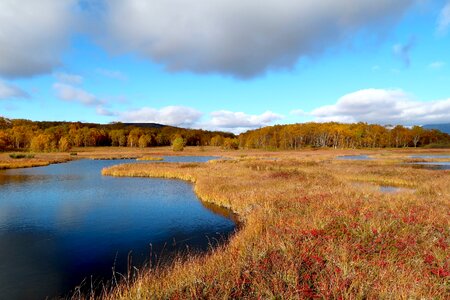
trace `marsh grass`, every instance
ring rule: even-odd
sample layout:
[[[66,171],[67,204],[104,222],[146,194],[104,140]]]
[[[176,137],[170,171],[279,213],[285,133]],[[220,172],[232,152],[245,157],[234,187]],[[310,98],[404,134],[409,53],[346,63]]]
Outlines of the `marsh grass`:
[[[161,163],[156,165],[140,164],[119,165],[103,170],[103,175],[173,178],[194,182],[195,191],[202,200],[232,209],[243,223],[239,231],[227,245],[211,250],[207,255],[194,255],[157,270],[144,270],[131,282],[119,283],[117,288],[101,297],[105,299],[134,299],[263,298],[293,299],[316,298],[374,299],[379,298],[425,298],[444,299],[449,297],[450,187],[450,172],[415,169],[397,164],[398,159],[405,158],[406,152],[389,153],[372,151],[379,159],[361,162],[350,161],[334,163],[335,153],[318,151],[313,156],[311,152],[249,153],[235,155],[233,160],[220,160],[205,164]],[[354,181],[374,184],[415,188],[415,192],[385,194],[372,189],[351,185]]]
[[[162,161],[165,159],[162,157],[148,156],[145,156],[137,158],[138,161]]]
[[[24,154],[8,153],[0,154],[0,170],[20,168],[25,168],[46,166],[50,164],[67,162],[72,159],[66,154],[47,154],[49,153],[41,154]]]
[[[11,153],[10,155],[9,153],[9,157],[13,159],[19,159],[26,158],[30,159],[35,157],[35,155],[33,154],[16,153]]]

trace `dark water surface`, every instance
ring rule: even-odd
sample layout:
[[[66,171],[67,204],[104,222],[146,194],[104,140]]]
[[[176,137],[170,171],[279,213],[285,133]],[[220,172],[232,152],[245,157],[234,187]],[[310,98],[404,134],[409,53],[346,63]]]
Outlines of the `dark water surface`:
[[[408,163],[414,165],[419,168],[422,168],[434,170],[450,170],[450,162],[419,162],[415,163]]]
[[[89,286],[91,275],[95,284],[101,279],[111,280],[113,265],[120,273],[126,273],[128,252],[132,251],[133,263],[140,267],[150,256],[150,243],[154,253],[168,253],[181,249],[206,250],[210,242],[226,238],[234,231],[235,225],[227,212],[209,204],[207,209],[196,197],[190,184],[179,180],[140,178],[118,178],[101,176],[101,169],[115,164],[131,162],[135,160],[108,161],[81,160],[68,163],[36,168],[0,171],[0,299],[43,299],[47,296],[53,297],[66,294],[86,278]],[[205,161],[209,158],[187,158],[175,157],[165,161]]]

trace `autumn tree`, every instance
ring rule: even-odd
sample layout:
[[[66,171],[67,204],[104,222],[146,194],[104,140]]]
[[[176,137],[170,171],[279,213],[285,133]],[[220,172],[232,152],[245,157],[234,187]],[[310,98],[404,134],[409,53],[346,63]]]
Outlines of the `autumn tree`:
[[[58,143],[58,145],[59,151],[64,152],[65,152],[69,151],[71,147],[69,139],[66,137],[61,137],[61,138]]]
[[[226,138],[224,139],[223,148],[226,149],[230,149],[235,150],[239,149],[239,140],[236,138]]]
[[[1,131],[0,129],[0,151],[4,151],[8,148],[9,142],[9,138],[5,131]]]
[[[144,148],[149,146],[151,143],[152,139],[151,135],[147,134],[143,135],[141,135],[138,141],[138,144],[140,148]]]
[[[223,146],[224,139],[223,136],[219,135],[215,135],[215,136],[211,138],[210,143],[211,146]]]
[[[177,137],[176,136],[172,142],[172,150],[175,151],[183,151],[184,149],[185,143],[184,139],[180,136]]]
[[[424,129],[422,127],[418,126],[414,126],[411,130],[412,139],[414,146],[414,147],[418,147],[417,146],[421,139],[424,133]]]

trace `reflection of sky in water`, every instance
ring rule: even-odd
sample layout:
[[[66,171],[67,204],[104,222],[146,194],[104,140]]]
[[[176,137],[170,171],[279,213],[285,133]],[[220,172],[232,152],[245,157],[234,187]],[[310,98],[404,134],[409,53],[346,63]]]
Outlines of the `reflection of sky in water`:
[[[173,238],[177,241],[187,241],[191,248],[206,249],[208,240],[205,236],[218,237],[216,233],[230,233],[234,228],[233,222],[207,209],[197,199],[190,184],[182,181],[144,178],[125,178],[103,177],[100,173],[102,168],[117,164],[117,161],[99,161],[82,160],[69,163],[36,168],[0,171],[0,275],[0,296],[12,299],[28,299],[32,293],[34,299],[66,292],[91,274],[102,276],[109,279],[116,254],[118,255],[117,270],[124,272],[127,253],[133,249],[133,261],[141,262],[148,257],[151,243],[155,252],[161,251],[165,244],[172,244]],[[119,163],[133,162],[135,160],[125,161]]]
[[[438,159],[442,158],[443,159],[450,158],[450,155],[412,155],[414,156],[410,156],[410,158],[414,158],[429,159]]]
[[[450,170],[450,162],[418,162],[416,163],[410,163],[408,164],[414,165],[420,168],[424,168],[434,170]]]

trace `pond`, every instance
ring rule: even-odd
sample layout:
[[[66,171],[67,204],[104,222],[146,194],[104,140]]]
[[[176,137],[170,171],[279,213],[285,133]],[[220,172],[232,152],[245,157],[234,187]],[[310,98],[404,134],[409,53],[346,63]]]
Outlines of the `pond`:
[[[420,159],[445,159],[450,158],[450,155],[413,155],[409,157],[411,158]]]
[[[53,297],[69,293],[84,280],[89,287],[91,279],[96,287],[99,282],[112,279],[112,267],[118,272],[126,274],[128,253],[132,252],[133,265],[141,267],[153,253],[159,256],[188,248],[193,251],[205,251],[213,244],[225,240],[234,232],[235,226],[230,213],[213,205],[203,205],[194,194],[192,185],[184,181],[146,178],[118,178],[101,176],[101,169],[119,163],[128,163],[136,160],[107,161],[80,160],[68,163],[36,168],[0,171],[0,299],[43,299],[47,296]],[[208,158],[186,158],[176,157],[177,161],[204,161]]]
[[[407,163],[413,165],[418,168],[422,168],[434,170],[450,170],[450,162],[419,162],[415,163]]]
[[[338,156],[337,159],[340,160],[371,160],[373,159],[366,155],[347,155],[345,156]]]

